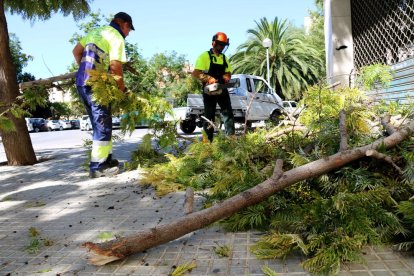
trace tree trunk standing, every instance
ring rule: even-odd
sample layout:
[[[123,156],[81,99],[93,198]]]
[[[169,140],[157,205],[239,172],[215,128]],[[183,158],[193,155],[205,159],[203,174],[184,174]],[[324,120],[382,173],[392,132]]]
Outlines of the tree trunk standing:
[[[97,265],[102,265],[125,257],[134,253],[142,251],[161,244],[178,238],[186,234],[205,227],[216,221],[226,218],[247,207],[259,203],[278,192],[298,182],[316,177],[340,168],[350,163],[366,156],[366,152],[376,149],[380,147],[390,148],[395,146],[414,134],[414,120],[407,127],[395,132],[390,136],[376,141],[370,144],[349,150],[339,152],[335,154],[292,169],[285,172],[282,171],[282,160],[277,160],[273,176],[261,183],[216,205],[198,212],[192,213],[167,224],[162,225],[141,231],[133,235],[99,244],[88,242],[83,245],[91,251],[90,263]]]
[[[11,107],[12,104],[15,103],[16,99],[19,94],[16,75],[16,71],[13,63],[9,45],[9,38],[7,24],[4,9],[4,1],[2,1],[0,5],[0,86],[0,113]],[[0,133],[8,162],[8,165],[31,165],[37,162],[36,158],[28,131],[25,120],[24,118],[16,118],[9,112],[5,114],[15,125],[16,131],[8,132],[0,131]]]

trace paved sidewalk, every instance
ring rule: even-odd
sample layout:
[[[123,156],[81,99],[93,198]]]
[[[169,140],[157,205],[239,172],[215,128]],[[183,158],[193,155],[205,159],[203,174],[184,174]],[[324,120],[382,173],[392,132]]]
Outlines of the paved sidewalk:
[[[280,275],[308,275],[300,265],[303,257],[297,256],[282,260],[259,260],[249,252],[249,247],[259,238],[261,233],[255,232],[227,233],[216,225],[187,235],[177,240],[131,256],[125,259],[100,267],[89,265],[86,259],[87,251],[80,245],[87,241],[99,241],[100,234],[107,232],[121,236],[171,221],[183,214],[184,193],[180,192],[171,194],[161,198],[156,197],[152,188],[139,185],[139,171],[125,172],[112,178],[89,179],[81,166],[85,159],[85,152],[81,149],[64,149],[40,152],[41,156],[51,158],[34,166],[16,167],[0,166],[0,275],[169,275],[177,266],[194,260],[197,265],[188,275],[264,275],[262,268],[265,264]],[[340,275],[414,275],[414,257],[401,255],[388,248],[375,248],[368,247],[365,251],[366,264],[353,264],[343,268]],[[42,244],[36,253],[29,254],[25,250],[30,243],[29,228],[33,227],[39,232]],[[123,143],[114,147],[114,154],[123,161],[127,161],[131,151],[136,147],[136,143]],[[232,248],[230,257],[220,258],[212,249],[218,245],[226,245]],[[43,245],[44,241],[49,242],[49,246]],[[200,199],[197,199],[198,208],[200,207]]]

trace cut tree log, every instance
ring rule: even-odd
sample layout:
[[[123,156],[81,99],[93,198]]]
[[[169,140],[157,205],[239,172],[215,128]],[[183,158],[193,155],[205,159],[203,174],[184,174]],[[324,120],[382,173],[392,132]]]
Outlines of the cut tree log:
[[[414,120],[407,125],[407,126],[387,137],[379,139],[372,143],[364,146],[339,152],[335,154],[292,169],[285,172],[282,171],[282,161],[277,159],[274,173],[270,178],[250,189],[245,191],[207,209],[192,213],[177,219],[173,222],[144,230],[132,235],[101,243],[97,243],[87,242],[83,244],[90,252],[89,263],[96,265],[103,265],[110,262],[121,259],[127,256],[176,239],[184,235],[207,226],[217,221],[228,217],[245,208],[261,202],[267,198],[284,189],[298,182],[308,179],[313,178],[340,168],[350,163],[366,156],[367,151],[379,149],[379,147],[390,148],[395,146],[414,134]]]

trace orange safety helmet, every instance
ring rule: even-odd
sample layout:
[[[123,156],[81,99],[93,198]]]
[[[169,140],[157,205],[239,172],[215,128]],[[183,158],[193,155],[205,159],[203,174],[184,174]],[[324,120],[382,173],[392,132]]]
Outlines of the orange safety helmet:
[[[229,39],[225,33],[221,32],[218,32],[213,36],[212,41],[213,46],[215,46],[216,41],[222,42],[223,44],[224,42],[227,47],[229,44]]]

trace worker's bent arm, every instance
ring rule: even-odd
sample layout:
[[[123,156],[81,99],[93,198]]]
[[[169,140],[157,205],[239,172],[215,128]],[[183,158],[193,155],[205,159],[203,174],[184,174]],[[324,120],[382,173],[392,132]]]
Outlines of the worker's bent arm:
[[[196,69],[194,69],[192,73],[192,76],[197,79],[198,79],[203,83],[208,83],[211,79],[211,83],[213,83],[217,81],[212,77],[200,70]]]
[[[72,52],[74,57],[77,64],[80,65],[83,54],[84,48],[79,42],[74,48]]]
[[[116,81],[118,85],[118,87],[121,91],[125,91],[125,86],[123,78],[123,73],[122,64],[121,62],[116,60],[112,60],[110,63],[110,67],[111,73],[119,77]]]

